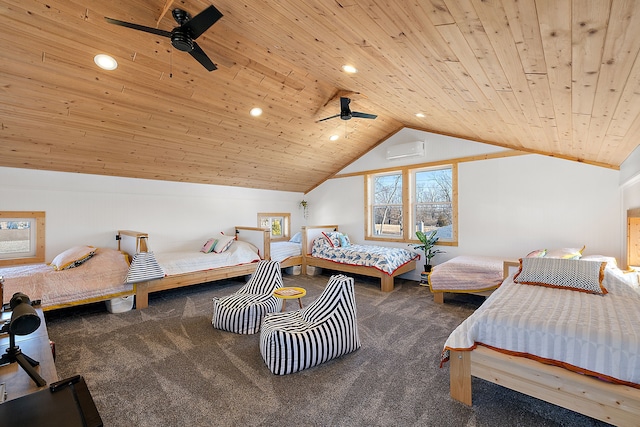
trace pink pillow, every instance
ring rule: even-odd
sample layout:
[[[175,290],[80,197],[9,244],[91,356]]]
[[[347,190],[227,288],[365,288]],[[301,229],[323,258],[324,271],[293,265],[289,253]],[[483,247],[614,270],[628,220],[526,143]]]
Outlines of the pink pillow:
[[[210,238],[212,239],[207,240],[200,250],[200,251],[204,253],[208,253],[212,252],[218,240],[214,238]]]

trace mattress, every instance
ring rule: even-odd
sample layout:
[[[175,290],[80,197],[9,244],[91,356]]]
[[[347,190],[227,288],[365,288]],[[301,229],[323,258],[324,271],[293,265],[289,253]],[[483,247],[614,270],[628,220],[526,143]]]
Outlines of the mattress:
[[[606,267],[603,283],[608,291],[606,295],[596,295],[578,291],[514,283],[511,276],[488,298],[482,306],[453,331],[444,344],[443,360],[448,359],[448,350],[471,350],[478,345],[483,345],[502,352],[526,357],[611,381],[640,387],[640,291],[631,274],[627,274],[616,268]]]
[[[429,286],[432,292],[481,292],[495,289],[503,282],[503,258],[476,256],[459,256],[440,264],[434,266],[429,277]]]
[[[102,248],[97,248],[95,255],[78,267],[65,270],[57,271],[47,264],[42,263],[0,268],[0,273],[4,278],[4,303],[8,302],[13,294],[17,292],[22,292],[29,296],[32,301],[40,299],[43,308],[98,298],[124,292],[132,291],[133,285],[123,283],[129,267],[126,255],[116,249]]]
[[[249,243],[241,241],[234,241],[232,245],[225,251],[221,253],[204,253],[197,251],[186,251],[155,253],[155,257],[158,263],[164,271],[166,276],[170,276],[225,267],[240,265],[259,261],[258,249],[253,245]]]
[[[301,243],[297,243],[288,241],[284,241],[280,242],[271,242],[270,249],[271,260],[281,262],[289,258],[301,255]]]

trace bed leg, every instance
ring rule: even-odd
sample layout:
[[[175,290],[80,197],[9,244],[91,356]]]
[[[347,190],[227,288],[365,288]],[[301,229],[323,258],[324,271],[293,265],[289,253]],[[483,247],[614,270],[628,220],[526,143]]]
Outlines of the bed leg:
[[[444,302],[444,292],[438,292],[433,294],[434,302],[439,304],[443,304]]]
[[[450,394],[452,398],[470,406],[472,405],[471,374],[471,351],[450,351],[450,358],[449,362],[450,366]]]
[[[394,287],[394,278],[385,274],[381,278],[381,291],[384,292],[389,292],[393,291]]]
[[[148,293],[145,289],[140,289],[142,288],[141,284],[138,284],[135,300],[136,304],[136,309],[143,309],[148,307],[148,298],[149,294]]]

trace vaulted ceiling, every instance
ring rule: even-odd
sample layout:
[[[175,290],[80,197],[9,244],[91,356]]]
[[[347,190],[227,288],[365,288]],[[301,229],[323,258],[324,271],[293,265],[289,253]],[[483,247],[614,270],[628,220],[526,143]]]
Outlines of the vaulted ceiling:
[[[38,169],[305,192],[319,184],[404,127],[408,127],[617,169],[638,144],[640,125],[640,1],[594,0],[303,0],[252,1],[214,0],[223,17],[196,40],[219,69],[209,72],[187,53],[172,48],[169,38],[107,23],[106,17],[169,31],[178,25],[170,12],[176,7],[195,15],[213,3],[199,0],[0,0],[0,166]],[[351,98],[351,110],[377,114],[376,120],[362,119],[317,121],[340,112],[340,95]],[[94,55],[104,52],[118,59],[118,68],[109,72],[94,66]],[[347,63],[359,71],[351,75],[341,68]],[[254,106],[264,111],[258,118],[248,114]]]

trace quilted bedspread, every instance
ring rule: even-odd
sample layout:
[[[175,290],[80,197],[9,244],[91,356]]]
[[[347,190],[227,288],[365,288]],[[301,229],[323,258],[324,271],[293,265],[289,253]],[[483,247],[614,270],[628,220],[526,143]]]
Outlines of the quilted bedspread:
[[[640,288],[631,274],[627,274],[616,268],[607,267],[603,284],[610,293],[602,295],[531,285],[515,284],[511,276],[488,298],[482,306],[453,331],[444,344],[443,361],[448,360],[448,350],[472,350],[478,345],[490,346],[495,350],[532,358],[567,368],[574,371],[607,379],[615,382],[624,383],[640,388]]]
[[[503,281],[503,258],[476,256],[459,256],[440,264],[434,266],[429,278],[429,285],[432,292],[477,292],[491,290],[497,288]]]
[[[122,292],[131,291],[134,286],[123,283],[129,267],[126,256],[118,250],[106,248],[98,248],[94,256],[78,267],[65,270],[57,271],[47,264],[31,264],[1,268],[0,273],[4,278],[4,302],[8,302],[15,292],[22,292],[29,296],[32,301],[40,299],[43,308],[97,298]]]
[[[291,257],[300,256],[302,252],[301,248],[302,248],[301,244],[287,241],[283,241],[281,242],[271,242],[270,248],[271,260],[277,261],[281,262]]]
[[[331,247],[324,238],[318,238],[314,240],[312,251],[312,256],[343,264],[373,267],[389,275],[391,275],[399,268],[412,260],[417,259],[420,255],[401,248],[384,247],[378,246],[352,244],[346,247]]]

